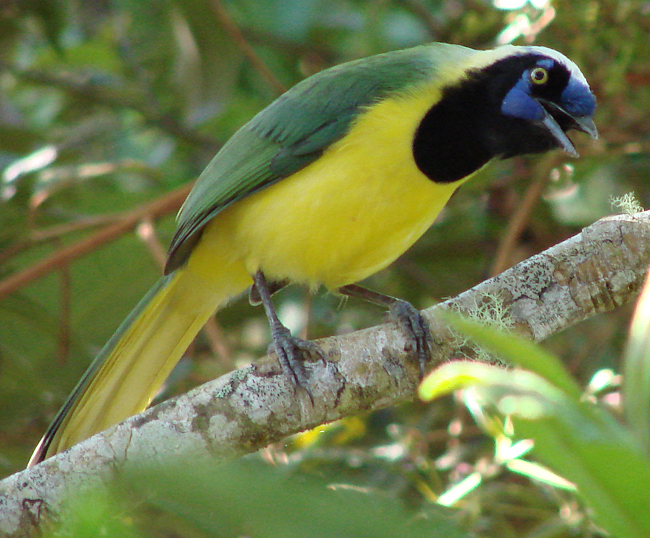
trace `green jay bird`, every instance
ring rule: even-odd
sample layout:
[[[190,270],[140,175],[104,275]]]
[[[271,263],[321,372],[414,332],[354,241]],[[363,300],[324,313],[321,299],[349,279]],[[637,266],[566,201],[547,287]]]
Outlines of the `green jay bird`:
[[[304,353],[318,352],[317,345],[295,339],[277,318],[270,296],[287,282],[363,297],[387,305],[412,334],[421,365],[426,361],[428,334],[417,311],[407,303],[359,287],[356,283],[391,264],[426,231],[457,188],[491,160],[561,149],[574,157],[578,154],[566,133],[573,128],[597,138],[593,116],[597,102],[578,66],[561,54],[549,48],[505,46],[483,52],[450,44],[434,43],[365,58],[329,68],[302,81],[264,109],[232,136],[202,173],[178,215],[176,233],[170,245],[165,274],[135,308],[99,354],[55,418],[30,460],[30,466],[146,408],[203,324],[219,308],[252,285],[251,297],[263,304],[269,319],[275,351],[284,371],[297,386],[309,387],[309,378],[301,361]]]

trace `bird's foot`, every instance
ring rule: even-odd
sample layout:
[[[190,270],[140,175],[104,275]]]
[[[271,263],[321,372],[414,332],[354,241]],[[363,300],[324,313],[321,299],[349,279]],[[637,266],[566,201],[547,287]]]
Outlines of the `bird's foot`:
[[[308,387],[309,378],[304,367],[304,358],[306,354],[317,356],[325,362],[325,354],[317,344],[294,337],[289,330],[282,324],[277,315],[271,298],[271,294],[286,285],[286,281],[268,281],[262,271],[258,270],[253,276],[254,286],[251,292],[251,302],[262,302],[270,325],[273,342],[269,349],[269,353],[275,353],[285,375],[292,381],[294,388],[301,388],[306,391],[313,405],[314,401],[312,393]]]
[[[420,379],[423,378],[426,366],[430,360],[431,356],[431,348],[433,343],[433,339],[427,322],[419,310],[406,301],[395,299],[391,305],[389,311],[390,317],[400,326],[407,336],[418,362],[420,370]]]
[[[426,366],[430,359],[433,340],[428,324],[420,312],[409,302],[377,292],[355,284],[351,284],[341,287],[338,291],[343,295],[360,298],[373,303],[385,306],[389,309],[389,314],[392,320],[397,322],[406,335],[410,343],[410,349],[414,351],[419,364],[421,379],[424,375]]]
[[[324,351],[314,342],[294,337],[288,329],[282,325],[274,326],[272,333],[273,342],[269,348],[269,352],[274,352],[276,355],[284,373],[292,382],[295,388],[301,388],[306,391],[313,405],[314,402],[313,394],[309,388],[309,378],[305,369],[304,364],[305,355],[309,355],[312,357],[317,357],[324,361],[326,360]]]

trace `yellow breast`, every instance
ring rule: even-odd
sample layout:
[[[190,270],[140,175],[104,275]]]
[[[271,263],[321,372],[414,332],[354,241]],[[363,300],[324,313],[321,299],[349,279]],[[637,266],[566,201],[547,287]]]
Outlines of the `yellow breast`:
[[[332,289],[361,280],[390,264],[416,241],[433,222],[461,181],[450,185],[438,185],[421,173],[413,160],[411,146],[415,131],[425,113],[439,97],[437,89],[432,89],[379,102],[359,116],[348,135],[327,149],[321,158],[294,175],[238,202],[218,215],[207,227],[201,243],[221,243],[227,236],[234,256],[242,260],[249,273],[261,268],[270,279],[285,279],[315,287],[321,284]]]

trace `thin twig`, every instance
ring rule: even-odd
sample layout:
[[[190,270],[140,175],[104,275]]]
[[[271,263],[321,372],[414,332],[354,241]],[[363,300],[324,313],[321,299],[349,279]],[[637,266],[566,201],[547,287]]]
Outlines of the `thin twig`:
[[[153,220],[150,214],[147,214],[137,226],[136,229],[136,234],[141,241],[146,245],[147,249],[157,265],[162,271],[164,268],[166,260],[166,253],[165,249],[157,235]]]
[[[232,349],[230,347],[226,342],[225,333],[222,327],[213,315],[206,323],[202,329],[202,332],[206,339],[213,355],[219,358],[219,362],[220,366],[227,370],[231,369],[235,366],[234,362]]]
[[[58,362],[62,367],[67,361],[70,349],[71,305],[71,275],[69,266],[63,266],[59,272],[60,276],[59,315],[58,354]]]
[[[285,92],[286,88],[266,65],[252,47],[239,28],[234,22],[219,0],[211,0],[210,5],[213,11],[221,23],[224,29],[233,39],[238,45],[251,64],[274,90],[279,95]]]
[[[101,215],[75,220],[75,221],[52,226],[45,229],[32,231],[26,239],[19,240],[14,242],[4,250],[0,252],[0,265],[4,265],[10,260],[33,246],[60,238],[70,233],[82,231],[92,228],[114,223],[122,219],[122,215]]]
[[[47,228],[34,230],[30,235],[27,241],[27,246],[49,241],[53,239],[60,238],[71,233],[84,231],[89,229],[114,223],[122,219],[123,215],[107,214],[85,217],[69,222],[52,226]]]
[[[523,199],[509,222],[508,227],[497,248],[494,260],[490,272],[491,277],[501,273],[511,265],[508,261],[519,237],[524,229],[526,225],[534,207],[542,193],[548,177],[551,171],[557,164],[558,160],[558,156],[549,156],[537,167],[538,173],[526,191]]]
[[[47,258],[5,279],[0,282],[0,299],[12,293],[33,281],[59,268],[66,266],[72,261],[126,234],[148,215],[155,218],[177,211],[191,189],[190,183],[149,203],[139,207],[131,211],[118,221],[102,229],[88,237],[74,244],[59,250]]]

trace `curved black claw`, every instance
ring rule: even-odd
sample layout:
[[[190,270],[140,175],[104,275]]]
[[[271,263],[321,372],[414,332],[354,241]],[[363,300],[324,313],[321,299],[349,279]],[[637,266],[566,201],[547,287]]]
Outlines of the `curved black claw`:
[[[276,355],[285,375],[292,380],[294,387],[304,389],[307,393],[313,405],[314,399],[308,386],[309,378],[304,367],[304,358],[305,354],[316,356],[325,362],[325,355],[322,349],[318,345],[313,342],[294,337],[288,329],[282,325],[274,327],[272,332],[273,342],[269,347],[269,351],[273,351]]]
[[[420,369],[420,379],[424,377],[425,368],[431,357],[431,348],[433,343],[433,339],[427,322],[419,311],[407,301],[396,299],[394,303],[390,306],[389,313],[392,319],[398,323],[410,340],[418,361]]]

